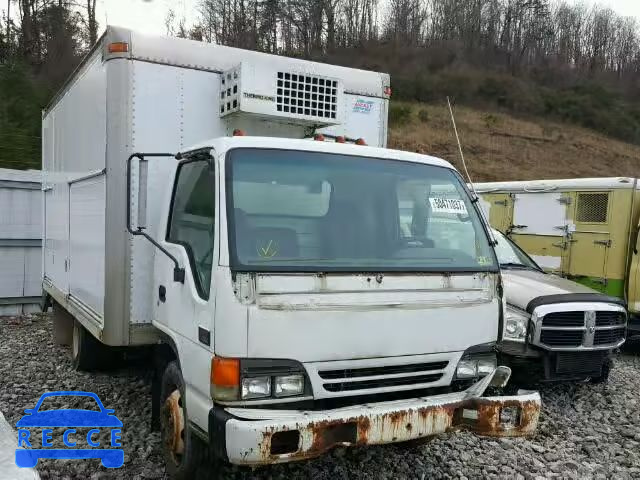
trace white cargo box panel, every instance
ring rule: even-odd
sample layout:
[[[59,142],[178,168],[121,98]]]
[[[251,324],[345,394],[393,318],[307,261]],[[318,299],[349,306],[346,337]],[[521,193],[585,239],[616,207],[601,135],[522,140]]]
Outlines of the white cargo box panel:
[[[38,311],[42,291],[41,287],[42,267],[41,263],[42,213],[41,172],[32,170],[24,171],[0,168],[0,315],[14,315]]]

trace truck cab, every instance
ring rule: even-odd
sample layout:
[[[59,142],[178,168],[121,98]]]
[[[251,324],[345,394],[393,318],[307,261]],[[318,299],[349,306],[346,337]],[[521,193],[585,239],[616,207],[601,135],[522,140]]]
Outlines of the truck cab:
[[[375,444],[412,440],[461,427],[487,434],[513,436],[534,431],[539,410],[539,394],[530,392],[507,400],[483,396],[490,386],[504,386],[510,370],[497,366],[494,345],[501,335],[503,304],[501,278],[490,238],[460,176],[447,162],[423,155],[334,142],[239,136],[212,140],[180,155],[173,188],[164,206],[159,235],[153,275],[157,297],[153,324],[163,335],[158,383],[161,426],[170,439],[195,438],[209,442],[217,456],[243,466],[311,458],[337,445]],[[167,458],[174,471],[188,470],[197,440],[168,442]],[[444,217],[454,231],[457,226],[473,233],[474,242],[437,242],[431,237]]]
[[[43,294],[54,306],[53,328],[60,343],[70,342],[75,368],[86,371],[107,364],[111,348],[151,346],[154,352],[153,413],[161,432],[168,473],[175,478],[191,478],[207,445],[214,457],[247,466],[307,459],[339,446],[403,442],[463,428],[492,436],[521,436],[536,430],[541,400],[536,391],[501,397],[511,370],[496,363],[495,345],[504,332],[503,284],[489,231],[480,218],[478,205],[451,164],[430,156],[385,149],[390,85],[389,75],[181,39],[157,37],[109,26],[107,32],[43,113],[44,267]]]

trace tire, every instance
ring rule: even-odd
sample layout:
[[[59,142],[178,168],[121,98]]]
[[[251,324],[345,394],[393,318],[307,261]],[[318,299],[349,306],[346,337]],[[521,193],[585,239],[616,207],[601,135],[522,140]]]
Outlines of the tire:
[[[78,371],[90,371],[100,369],[105,363],[106,352],[107,348],[90,334],[76,319],[73,326],[72,340],[71,345],[72,361],[74,369]]]
[[[595,384],[603,384],[608,382],[611,369],[613,368],[613,361],[611,358],[607,358],[604,363],[602,369],[601,375],[597,377],[590,378],[590,383]]]
[[[198,467],[205,464],[207,450],[205,445],[191,430],[186,409],[184,380],[177,362],[172,360],[166,367],[162,375],[160,399],[161,448],[165,460],[166,470],[170,478],[179,480],[195,478]],[[209,479],[215,476],[209,474]]]

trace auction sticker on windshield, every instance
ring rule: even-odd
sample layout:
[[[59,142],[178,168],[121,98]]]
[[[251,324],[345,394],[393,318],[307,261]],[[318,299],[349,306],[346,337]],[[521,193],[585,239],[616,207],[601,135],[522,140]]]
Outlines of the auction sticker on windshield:
[[[435,197],[431,197],[429,200],[432,212],[436,213],[457,214],[467,214],[466,204],[461,200],[455,199],[451,199]]]

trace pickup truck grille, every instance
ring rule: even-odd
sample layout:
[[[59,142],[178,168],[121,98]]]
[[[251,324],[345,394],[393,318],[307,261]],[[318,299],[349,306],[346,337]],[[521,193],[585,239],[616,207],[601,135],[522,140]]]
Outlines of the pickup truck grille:
[[[539,318],[536,324],[536,330],[534,337],[534,343],[544,348],[559,351],[583,350],[615,348],[624,340],[626,332],[626,313],[622,311],[602,310],[604,311],[566,311],[550,312]]]
[[[620,341],[625,338],[625,328],[621,328],[617,329],[601,330],[595,332],[594,339],[594,345],[601,345],[614,344]]]
[[[623,312],[607,311],[597,311],[596,314],[596,327],[605,326],[624,325],[626,321],[626,316]]]
[[[555,312],[547,314],[543,319],[543,327],[583,327],[585,322],[585,315],[583,311],[575,311],[573,312]]]
[[[554,347],[578,347],[582,345],[583,341],[583,330],[570,331],[548,330],[543,330],[541,333],[541,343]]]
[[[356,368],[333,370],[318,370],[318,376],[323,380],[335,380],[331,382],[323,382],[323,388],[329,392],[365,391],[373,389],[412,385],[422,385],[438,381],[444,376],[444,371],[448,365],[448,360],[439,362],[373,367]]]

